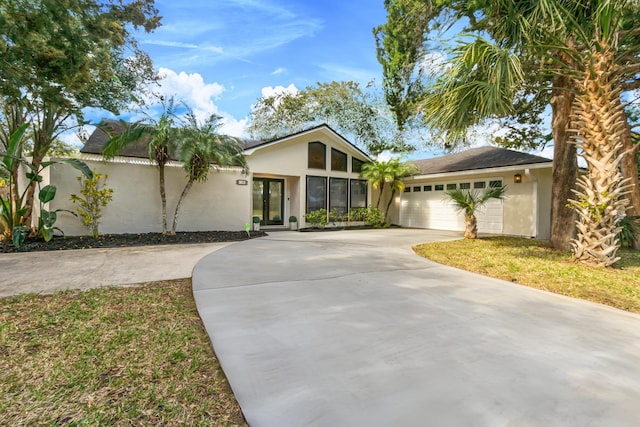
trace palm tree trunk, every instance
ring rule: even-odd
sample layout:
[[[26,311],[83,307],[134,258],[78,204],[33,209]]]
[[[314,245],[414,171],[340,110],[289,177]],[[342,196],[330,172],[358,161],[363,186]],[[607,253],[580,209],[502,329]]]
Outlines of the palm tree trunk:
[[[174,214],[172,228],[170,235],[175,235],[176,233],[180,208],[183,201],[186,196],[190,190],[192,186],[194,181],[190,179],[185,186],[177,203]]]
[[[465,218],[465,230],[464,237],[467,239],[476,239],[477,237],[477,220],[476,216],[472,214],[473,215],[466,215]]]
[[[385,212],[384,221],[386,224],[387,220],[390,207],[394,199],[395,193],[396,193],[395,189],[396,188],[392,189],[389,200],[387,204]]]
[[[552,171],[551,229],[550,238],[550,245],[557,249],[570,249],[571,240],[575,237],[575,212],[567,207],[567,200],[574,198],[573,192],[578,174],[576,147],[570,143],[570,129],[572,107],[575,96],[573,92],[569,90],[572,84],[568,77],[556,76],[553,79],[553,97],[551,102],[552,110],[552,129],[554,144],[554,157]]]
[[[162,235],[168,235],[167,224],[167,213],[166,202],[165,179],[165,171],[164,164],[158,164],[159,172],[159,186],[161,199],[162,221]]]
[[[376,205],[376,209],[379,209],[380,204],[383,196],[384,184],[384,182],[382,182],[379,187],[379,191],[380,191],[378,199]]]
[[[619,223],[625,216],[626,205],[630,202],[624,197],[629,188],[620,171],[620,165],[625,155],[623,151],[623,138],[626,128],[626,119],[623,106],[620,99],[620,89],[615,87],[612,74],[616,71],[613,51],[592,52],[592,60],[585,71],[586,76],[582,85],[582,92],[576,99],[576,129],[575,142],[587,163],[587,172],[578,179],[577,200],[570,201],[579,215],[578,236],[572,243],[575,261],[599,267],[609,267],[617,261],[616,253],[620,246],[617,234],[620,230]]]
[[[623,139],[623,150],[626,154],[622,160],[621,165],[622,172],[624,179],[629,179],[630,191],[627,197],[631,201],[626,213],[630,216],[635,216],[640,215],[640,187],[637,158],[640,147],[640,142],[634,147],[631,134],[631,127],[628,121],[628,117],[625,117],[626,124]],[[640,249],[640,238],[634,244],[635,249]]]

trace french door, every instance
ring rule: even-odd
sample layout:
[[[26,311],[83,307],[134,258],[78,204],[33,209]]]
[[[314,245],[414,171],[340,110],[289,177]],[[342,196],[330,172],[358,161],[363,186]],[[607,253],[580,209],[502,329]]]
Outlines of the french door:
[[[260,225],[283,225],[284,207],[284,179],[257,178],[253,178],[253,216],[260,218]]]

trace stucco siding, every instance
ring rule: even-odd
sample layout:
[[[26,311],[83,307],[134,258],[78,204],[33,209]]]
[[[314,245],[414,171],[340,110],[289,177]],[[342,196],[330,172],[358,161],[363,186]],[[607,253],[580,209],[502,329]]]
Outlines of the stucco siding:
[[[161,208],[157,167],[152,165],[120,163],[84,160],[90,168],[108,176],[107,186],[114,190],[113,199],[103,211],[103,216],[100,228],[101,233],[141,233],[162,231]],[[178,231],[237,230],[242,230],[245,223],[250,222],[250,213],[247,201],[250,196],[250,185],[241,186],[236,184],[236,180],[245,178],[239,170],[224,170],[217,172],[212,170],[206,183],[195,183],[182,205],[178,223]],[[67,209],[75,211],[77,207],[69,199],[71,193],[79,194],[80,188],[77,178],[80,172],[65,165],[54,165],[51,169],[51,180],[57,184],[58,192],[52,204],[53,209]],[[171,227],[175,207],[186,182],[185,171],[179,166],[166,167],[166,186],[168,227]],[[67,235],[85,235],[87,231],[78,218],[61,212],[57,224]]]

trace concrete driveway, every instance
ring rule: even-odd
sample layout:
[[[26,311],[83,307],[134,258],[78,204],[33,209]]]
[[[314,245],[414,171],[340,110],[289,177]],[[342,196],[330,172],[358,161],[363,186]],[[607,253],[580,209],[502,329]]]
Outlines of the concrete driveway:
[[[104,286],[125,285],[154,281],[186,278],[190,277],[196,262],[206,255],[230,243],[208,243],[204,244],[169,245],[100,249],[90,249],[0,254],[0,298],[28,292],[43,293],[73,289],[86,289]]]
[[[274,233],[268,237],[231,245],[203,258],[193,271],[195,301],[226,375],[250,425],[254,426],[640,426],[640,316],[437,265],[412,254],[409,245],[423,241],[456,238],[456,234],[417,230],[380,230],[318,233]]]

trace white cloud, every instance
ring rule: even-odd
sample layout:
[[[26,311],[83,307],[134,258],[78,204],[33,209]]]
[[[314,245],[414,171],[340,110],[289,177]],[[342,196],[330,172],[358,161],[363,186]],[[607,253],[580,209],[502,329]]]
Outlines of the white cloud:
[[[287,72],[287,69],[282,67],[279,67],[270,74],[273,75],[278,75],[283,74]]]
[[[197,49],[221,54],[224,53],[224,49],[218,46],[200,45],[192,43],[187,43],[178,41],[145,39],[140,42],[143,44],[154,45],[168,47],[172,47],[186,49]]]
[[[270,86],[262,88],[261,93],[263,98],[275,96],[281,94],[291,94],[293,95],[298,93],[299,91],[293,83],[286,87],[280,85],[273,87]]]

